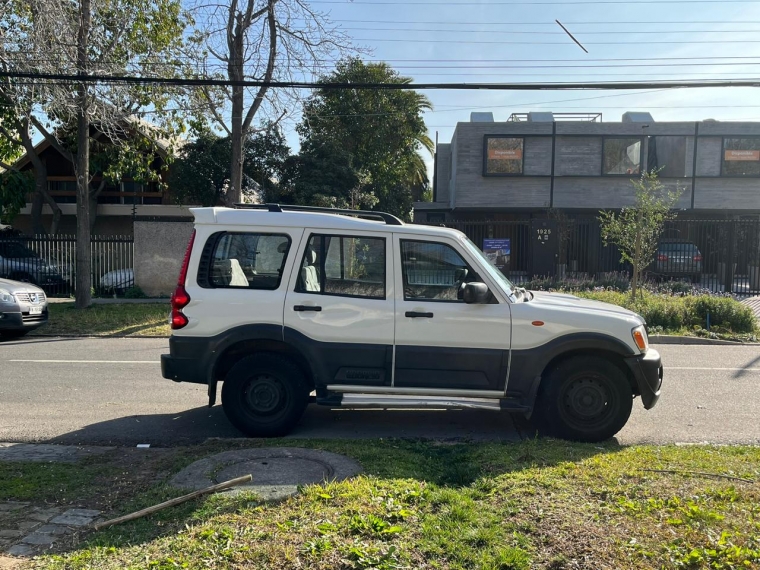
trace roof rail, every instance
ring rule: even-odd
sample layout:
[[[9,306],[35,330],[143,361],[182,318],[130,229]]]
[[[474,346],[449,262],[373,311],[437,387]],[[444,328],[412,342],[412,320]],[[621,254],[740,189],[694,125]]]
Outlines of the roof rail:
[[[343,215],[348,215],[365,218],[374,218],[382,220],[388,225],[403,225],[403,221],[391,214],[383,212],[361,210],[343,209],[312,206],[284,205],[274,203],[260,204],[248,204],[238,203],[234,204],[235,208],[244,209],[249,209],[266,210],[270,212],[282,212],[286,211],[301,212],[327,213]]]

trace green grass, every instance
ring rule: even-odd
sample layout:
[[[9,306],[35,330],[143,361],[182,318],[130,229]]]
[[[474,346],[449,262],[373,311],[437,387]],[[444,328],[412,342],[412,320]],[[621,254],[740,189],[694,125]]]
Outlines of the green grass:
[[[29,565],[38,569],[205,568],[328,569],[469,568],[510,570],[596,568],[634,569],[645,568],[752,568],[760,566],[760,485],[692,475],[685,471],[703,471],[757,480],[760,476],[760,447],[583,445],[551,440],[531,440],[516,444],[486,443],[444,443],[395,440],[368,441],[287,441],[288,446],[300,445],[348,454],[362,463],[366,474],[348,481],[305,487],[300,495],[278,504],[261,503],[252,495],[210,497],[90,535],[64,553],[40,557]],[[280,443],[272,441],[217,442],[191,448],[176,449],[162,459],[164,467],[174,471],[195,458],[225,449]],[[121,513],[152,504],[178,493],[159,483],[147,488],[138,486],[130,498],[125,494],[117,509]],[[648,469],[682,470],[679,474],[654,473]]]
[[[572,293],[580,297],[606,302],[627,308],[641,315],[646,321],[650,333],[673,334],[682,335],[686,334],[735,340],[756,342],[760,331],[756,318],[749,307],[732,298],[703,295],[682,296],[658,294],[643,290],[636,301],[631,301],[630,294],[612,291],[580,292]],[[710,317],[710,331],[706,330],[708,313]]]
[[[121,304],[93,305],[86,309],[76,309],[73,302],[49,304],[49,323],[37,330],[38,334],[56,335],[131,336],[150,336],[167,337],[172,333],[168,324],[169,303]]]

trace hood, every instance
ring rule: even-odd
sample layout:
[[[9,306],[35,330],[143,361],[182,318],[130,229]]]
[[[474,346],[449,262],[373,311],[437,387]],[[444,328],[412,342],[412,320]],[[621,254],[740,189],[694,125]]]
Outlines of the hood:
[[[569,309],[575,308],[623,317],[633,319],[643,324],[644,320],[641,316],[634,312],[619,306],[608,303],[581,298],[570,294],[562,293],[555,293],[539,291],[531,291],[535,297],[528,303],[543,306],[565,307]]]
[[[0,279],[0,288],[4,289],[12,293],[22,292],[37,293],[45,293],[42,289],[30,283],[16,281],[5,279]]]

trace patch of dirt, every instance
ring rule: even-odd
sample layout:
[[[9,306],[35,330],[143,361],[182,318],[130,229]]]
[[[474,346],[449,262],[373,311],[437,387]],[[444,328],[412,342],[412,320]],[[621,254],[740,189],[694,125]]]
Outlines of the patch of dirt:
[[[11,558],[4,556],[0,553],[0,570],[12,570],[19,567],[22,561],[22,560],[15,558]]]

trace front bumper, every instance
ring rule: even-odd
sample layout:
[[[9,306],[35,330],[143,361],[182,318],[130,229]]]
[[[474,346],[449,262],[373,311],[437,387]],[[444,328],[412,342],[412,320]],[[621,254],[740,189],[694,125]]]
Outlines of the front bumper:
[[[48,319],[48,311],[46,307],[41,314],[32,316],[27,313],[23,313],[19,311],[6,311],[0,310],[0,331],[5,330],[33,330],[47,323]]]
[[[664,372],[660,355],[656,350],[650,349],[645,354],[630,358],[625,359],[626,363],[629,367],[632,373],[634,378],[645,409],[650,409],[655,406],[660,396]]]

